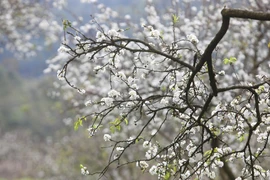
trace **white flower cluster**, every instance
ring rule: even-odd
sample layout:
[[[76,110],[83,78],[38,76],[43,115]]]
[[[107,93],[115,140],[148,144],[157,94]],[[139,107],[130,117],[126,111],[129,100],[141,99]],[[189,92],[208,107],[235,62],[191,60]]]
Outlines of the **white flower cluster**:
[[[89,100],[85,102],[85,106],[88,106],[92,104],[92,102],[93,101]]]
[[[150,33],[152,37],[154,37],[158,38],[160,36],[160,32],[157,30],[152,30]]]
[[[106,141],[111,141],[111,135],[107,134],[104,134],[103,138],[105,142]]]
[[[81,174],[84,175],[89,175],[90,174],[88,170],[86,169],[88,168],[81,165]]]
[[[77,89],[77,91],[81,94],[85,94],[86,93],[85,89]]]
[[[109,91],[108,94],[109,97],[114,98],[120,97],[120,93],[117,91],[113,89]]]
[[[139,98],[139,97],[136,91],[132,90],[129,92],[130,98],[131,100],[135,100]]]
[[[162,162],[160,163],[156,164],[158,165],[154,165],[149,169],[149,173],[152,175],[157,175],[158,177],[158,179],[164,178],[166,173],[166,170],[168,166],[166,162]]]
[[[111,39],[115,39],[120,38],[121,34],[119,33],[121,30],[118,31],[114,29],[109,29],[107,33],[99,31],[97,31],[96,36],[96,41],[99,42],[100,42]]]
[[[199,41],[197,37],[193,34],[189,34],[188,36],[187,34],[187,39],[192,43],[195,45],[198,44]]]
[[[114,29],[112,29],[108,31],[108,36],[111,38],[118,38],[120,36],[119,32]]]
[[[96,35],[96,40],[97,42],[101,42],[105,40],[106,40],[106,38],[105,34],[99,31],[98,31]]]
[[[94,128],[90,126],[89,127],[87,130],[89,134],[90,137],[94,136],[97,130]]]
[[[143,171],[149,167],[148,163],[145,161],[138,161],[136,164],[137,167],[141,168],[142,171],[143,169]]]
[[[105,105],[109,106],[109,107],[113,106],[114,102],[114,99],[109,97],[105,97],[101,99],[101,102],[106,104]]]
[[[159,38],[161,35],[160,31],[157,30],[152,27],[154,26],[147,26],[144,24],[142,24],[142,26],[146,32],[150,33],[150,36],[155,38]]]
[[[124,152],[124,147],[116,147],[116,151],[122,152],[123,150]]]
[[[127,79],[125,73],[120,71],[120,72],[117,73],[117,77],[118,77],[122,80],[126,80]]]
[[[62,70],[58,70],[57,72],[57,76],[58,80],[62,81],[65,80],[64,75],[64,71]]]
[[[62,45],[58,48],[58,52],[61,53],[67,53],[71,50],[66,47],[67,46]]]
[[[147,159],[151,159],[153,157],[157,155],[158,150],[158,146],[156,145],[151,145],[153,144],[147,141],[146,140],[143,144],[144,149],[145,148],[149,148],[148,149],[145,155],[145,156]]]

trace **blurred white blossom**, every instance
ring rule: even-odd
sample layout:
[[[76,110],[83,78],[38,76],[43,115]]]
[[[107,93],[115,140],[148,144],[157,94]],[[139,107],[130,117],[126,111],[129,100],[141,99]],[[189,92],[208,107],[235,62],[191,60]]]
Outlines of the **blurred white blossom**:
[[[189,34],[188,36],[187,34],[187,39],[192,43],[196,45],[196,43],[197,45],[199,41],[197,37],[193,34]]]

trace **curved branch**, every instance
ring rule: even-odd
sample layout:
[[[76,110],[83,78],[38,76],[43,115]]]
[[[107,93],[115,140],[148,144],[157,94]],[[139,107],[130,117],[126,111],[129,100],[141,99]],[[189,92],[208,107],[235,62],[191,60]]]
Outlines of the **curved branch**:
[[[222,16],[225,17],[237,18],[250,19],[262,21],[270,21],[270,13],[260,12],[250,11],[246,10],[234,9],[228,9],[224,8],[221,12]]]
[[[207,63],[209,78],[211,87],[213,91],[213,95],[216,96],[218,92],[216,84],[215,75],[213,71],[212,60],[212,53],[220,41],[226,33],[229,27],[229,24],[230,18],[237,18],[250,19],[264,21],[270,21],[270,13],[258,12],[236,9],[228,9],[224,8],[221,12],[222,16],[222,25],[219,31],[214,38],[210,43],[204,52],[199,63],[198,63],[189,80],[187,86],[186,91],[187,93],[189,89],[191,84],[192,83],[195,76],[201,69],[205,62]]]
[[[188,82],[186,91],[188,92],[188,91],[193,80],[195,76],[201,69],[205,62],[207,62],[209,78],[210,80],[210,84],[212,88],[214,97],[215,96],[217,96],[217,89],[215,77],[213,70],[212,61],[212,53],[220,41],[226,33],[228,29],[229,25],[229,17],[227,17],[223,16],[223,22],[221,27],[219,31],[214,38],[210,43],[204,52],[200,60],[192,74]]]

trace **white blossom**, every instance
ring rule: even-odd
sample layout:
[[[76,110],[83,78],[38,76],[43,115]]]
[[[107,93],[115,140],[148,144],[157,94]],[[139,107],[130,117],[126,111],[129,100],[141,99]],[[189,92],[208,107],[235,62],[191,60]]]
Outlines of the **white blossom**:
[[[158,30],[155,30],[151,31],[151,36],[159,38],[158,37],[160,36],[160,32]]]
[[[89,126],[87,130],[89,134],[90,137],[94,136],[96,132],[96,129],[90,126]]]
[[[129,92],[130,98],[131,100],[135,100],[139,98],[139,96],[138,96],[136,91],[132,90]]]
[[[158,151],[158,147],[155,145],[151,146],[150,146],[148,150],[145,155],[145,156],[147,159],[151,159],[152,157],[156,156]]]
[[[85,106],[88,106],[92,104],[92,102],[93,101],[89,100],[85,102]]]
[[[116,147],[116,151],[123,151],[124,149],[124,147]]]
[[[263,143],[264,143],[267,138],[268,134],[268,132],[263,132],[265,133],[260,133],[257,139],[258,142]]]
[[[74,36],[74,39],[77,41],[81,41],[81,37],[77,36]]]
[[[110,107],[113,106],[114,102],[114,99],[109,97],[105,97],[101,99],[101,102],[103,102],[108,106]]]
[[[84,175],[89,175],[90,174],[88,170],[87,171],[87,167],[81,167],[81,174]]]
[[[219,168],[223,167],[224,163],[223,162],[219,160],[215,160],[215,164],[219,167],[221,167]]]
[[[108,94],[109,97],[116,98],[120,96],[120,93],[117,91],[113,89],[109,91]]]
[[[224,70],[221,71],[220,72],[219,70],[218,75],[223,76],[226,74]]]
[[[112,29],[108,31],[108,35],[110,38],[119,37],[120,34],[114,29]]]
[[[99,71],[103,69],[103,67],[98,65],[99,66],[94,67],[94,71],[97,73]]]
[[[81,94],[85,94],[87,92],[83,89],[78,89],[77,91]]]
[[[117,75],[120,79],[125,80],[126,80],[126,75],[122,72],[118,72]]]
[[[157,166],[153,165],[149,170],[149,173],[152,175],[156,175],[157,173],[157,169],[158,171]]]
[[[137,90],[138,89],[138,85],[136,84],[132,84],[131,87],[132,89],[136,89]]]
[[[212,179],[214,179],[216,176],[214,171],[211,171],[207,173],[208,177]]]
[[[184,159],[182,159],[178,161],[179,165],[180,166],[181,166],[187,161]]]
[[[130,20],[131,18],[132,17],[128,14],[124,16],[125,19]]]
[[[147,148],[151,147],[151,142],[148,141],[144,141],[143,144],[143,148]]]
[[[62,70],[58,70],[57,73],[57,78],[61,81],[65,80],[64,75],[64,71]]]
[[[136,164],[136,166],[141,168],[143,170],[147,169],[149,166],[147,162],[145,161],[138,161]]]
[[[65,53],[67,53],[71,50],[66,47],[67,46],[62,45],[58,48],[58,52]]]
[[[190,175],[190,171],[188,169],[185,173],[181,174],[181,178],[183,179],[187,179]]]
[[[187,34],[187,39],[192,43],[196,45],[197,43],[198,45],[199,40],[197,38],[194,34],[189,34],[188,36]]]
[[[133,106],[134,106],[134,102],[130,101],[126,103],[126,107],[129,108]]]
[[[107,134],[104,134],[103,138],[105,142],[106,141],[111,141],[111,135]]]
[[[101,42],[105,40],[106,40],[106,35],[105,37],[104,33],[100,32],[99,30],[96,35],[96,40],[97,42]]]

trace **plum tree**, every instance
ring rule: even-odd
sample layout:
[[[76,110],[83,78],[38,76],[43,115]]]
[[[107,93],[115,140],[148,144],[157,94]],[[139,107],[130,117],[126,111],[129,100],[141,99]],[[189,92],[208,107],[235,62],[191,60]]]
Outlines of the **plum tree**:
[[[157,12],[153,2],[149,0],[146,5],[145,10],[147,15],[146,19],[141,18],[139,23],[132,23],[130,15],[122,16],[111,9],[94,1],[99,13],[92,15],[89,24],[77,27],[67,20],[63,20],[63,26],[67,36],[58,51],[58,55],[47,62],[52,66],[62,67],[57,71],[57,77],[62,81],[63,97],[71,103],[80,116],[74,123],[75,129],[84,124],[88,126],[89,136],[103,136],[110,156],[108,162],[102,171],[98,172],[102,177],[111,166],[115,164],[120,167],[133,163],[144,172],[148,172],[159,179],[216,179],[247,179],[266,178],[270,176],[270,172],[264,160],[269,158],[269,147],[268,143],[270,118],[269,98],[270,94],[269,64],[270,52],[268,46],[270,34],[269,29],[270,16],[266,1],[246,1],[239,5],[233,1],[224,7],[225,2],[221,0],[214,3],[202,0],[200,8],[194,6],[194,2],[187,0],[180,2],[176,0],[172,0],[172,7],[161,13]],[[82,174],[92,174],[91,169],[87,169],[87,165],[81,165]],[[73,93],[74,88],[80,93]],[[241,9],[232,8],[237,6]]]

